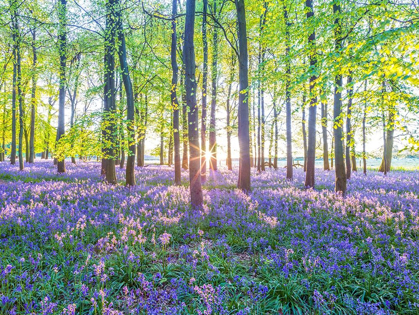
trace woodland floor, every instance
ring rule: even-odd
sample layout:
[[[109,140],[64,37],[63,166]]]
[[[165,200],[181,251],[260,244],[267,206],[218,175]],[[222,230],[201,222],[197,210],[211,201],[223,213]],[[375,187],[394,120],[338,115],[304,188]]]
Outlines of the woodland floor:
[[[285,181],[285,169],[252,174],[252,191],[248,196],[236,189],[237,170],[230,172],[224,169],[209,177],[204,187],[204,210],[196,212],[189,210],[188,171],[182,173],[183,186],[173,187],[173,168],[154,166],[136,169],[137,186],[129,190],[123,186],[124,170],[118,170],[119,185],[106,185],[99,177],[100,167],[98,163],[66,164],[68,173],[58,176],[51,161],[38,161],[21,172],[7,163],[0,163],[0,314],[419,314],[419,171],[395,171],[385,175],[370,170],[367,176],[356,172],[349,182],[348,195],[344,199],[333,192],[334,172],[316,171],[316,189],[304,189],[304,172],[298,168],[293,182]]]

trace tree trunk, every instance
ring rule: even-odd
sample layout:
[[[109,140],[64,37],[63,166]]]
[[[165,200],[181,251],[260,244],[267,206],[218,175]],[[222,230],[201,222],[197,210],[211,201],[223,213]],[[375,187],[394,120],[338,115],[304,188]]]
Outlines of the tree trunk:
[[[258,79],[258,121],[257,148],[258,152],[257,153],[258,158],[257,161],[257,171],[260,172],[261,172],[262,168],[261,167],[262,160],[261,162],[261,86],[260,79]],[[261,63],[260,52],[259,54],[259,64]]]
[[[115,78],[115,56],[114,56],[116,29],[115,20],[116,16],[115,12],[116,0],[108,0],[106,3],[106,15],[105,48],[105,62],[104,66],[105,72],[104,100],[105,120],[105,128],[103,133],[105,146],[104,151],[104,156],[102,159],[102,174],[105,168],[106,181],[111,184],[116,184],[115,158],[116,132],[116,123],[115,119],[116,109],[116,103],[115,99],[116,95]]]
[[[36,96],[37,78],[36,71],[37,61],[36,38],[36,30],[32,30],[32,51],[33,55],[32,74],[32,82],[31,103],[31,107],[30,130],[30,146],[29,163],[34,163],[35,155],[34,148],[35,126],[35,119],[36,111],[35,113],[36,103]]]
[[[59,113],[58,118],[57,139],[57,143],[65,133],[65,104],[66,82],[66,70],[67,48],[67,33],[66,29],[67,19],[67,7],[66,9],[67,0],[60,0],[59,13],[59,53],[60,57],[59,78]],[[65,156],[57,156],[57,173],[63,173],[66,171],[65,166]]]
[[[239,83],[240,87],[238,111],[238,134],[240,151],[239,168],[238,188],[246,192],[249,192],[251,188],[250,169],[249,128],[249,119],[248,96],[248,58],[247,35],[246,26],[245,7],[244,0],[235,0],[237,14],[239,51]]]
[[[302,126],[303,144],[303,149],[304,167],[303,165],[304,172],[306,172],[307,166],[307,142],[306,127],[305,108],[306,99],[305,92],[305,86],[304,88],[303,97],[302,116]]]
[[[216,131],[216,118],[215,116],[216,112],[217,90],[217,79],[218,73],[217,69],[218,63],[218,29],[215,27],[213,30],[213,40],[212,44],[213,50],[212,69],[211,73],[212,85],[211,106],[210,119],[209,144],[210,158],[210,171],[217,171],[217,154]],[[213,8],[213,14],[216,14],[217,10],[216,5],[217,1],[214,1]]]
[[[233,51],[231,58],[230,73],[228,85],[228,89],[226,109],[227,117],[226,116],[227,130],[227,160],[226,162],[228,170],[232,170],[231,144],[232,127],[231,124],[231,102],[230,102],[232,90],[232,84],[234,80],[235,66],[235,58],[234,53]]]
[[[160,165],[164,165],[164,136],[163,119],[163,115],[161,115],[160,124],[161,124],[160,129],[160,150],[159,155],[160,159],[159,163]]]
[[[274,120],[271,124],[270,134],[270,138],[269,151],[268,160],[269,168],[273,167],[272,166],[272,159],[273,157],[272,152],[274,144],[274,128],[275,122]]]
[[[342,120],[341,116],[342,98],[341,92],[342,88],[342,76],[339,72],[335,77],[334,106],[334,129],[335,159],[335,171],[336,175],[335,180],[335,191],[340,192],[345,196],[347,183],[343,153],[342,132]],[[335,1],[333,5],[333,11],[336,16],[334,21],[335,29],[335,54],[339,56],[343,46],[341,36],[342,36],[340,15],[341,13],[340,1]]]
[[[309,110],[308,133],[307,161],[307,166],[305,186],[308,187],[314,187],[315,183],[315,159],[316,137],[316,121],[317,101],[316,90],[315,85],[318,77],[314,74],[310,78],[310,105]],[[310,65],[310,71],[315,71],[317,66],[316,51],[316,42],[315,31],[313,30],[309,37],[308,42],[310,49],[309,55]],[[306,16],[307,16],[307,20],[314,18],[313,4],[313,0],[306,0],[306,6],[308,9]]]
[[[321,103],[322,124],[323,150],[323,158],[324,170],[330,170],[329,161],[328,145],[327,130],[327,100]]]
[[[127,130],[128,154],[126,170],[126,186],[135,186],[135,131],[134,127],[135,121],[134,102],[133,89],[127,61],[127,55],[125,39],[122,22],[120,4],[119,0],[116,0],[116,4],[118,5],[117,14],[117,24],[119,45],[118,50],[119,60],[125,91],[127,107]]]
[[[256,167],[257,169],[258,163],[258,138],[256,132],[256,110],[255,108],[256,104],[254,94],[255,96],[254,89],[253,87],[252,100],[253,107],[252,105],[253,113],[253,137],[254,141],[253,144],[254,148],[253,153],[254,151],[254,167]]]
[[[351,127],[351,120],[352,102],[353,94],[352,79],[351,72],[347,79],[348,89],[348,103],[347,108],[346,129],[346,175],[347,179],[351,179],[351,148],[353,144],[353,141]]]
[[[390,106],[389,111],[389,117],[388,122],[386,127],[383,127],[386,129],[385,142],[385,151],[383,155],[382,161],[380,165],[379,170],[381,172],[387,173],[391,170],[392,154],[394,141],[395,111],[394,113],[395,109],[393,106]],[[384,125],[385,123],[385,117],[384,119]]]
[[[169,130],[169,135],[168,152],[168,166],[170,167],[173,163],[173,129],[172,131],[173,123],[173,112],[171,112],[171,118]]]
[[[186,7],[185,33],[184,48],[185,77],[186,85],[186,100],[189,110],[188,117],[189,125],[188,123],[189,146],[190,153],[189,162],[190,191],[191,199],[191,204],[193,208],[201,208],[203,200],[201,185],[201,165],[200,161],[201,155],[200,151],[198,125],[198,109],[196,99],[196,90],[197,84],[195,78],[195,62],[194,39],[195,4],[195,0],[187,0]]]
[[[18,83],[17,77],[18,67],[18,51],[20,51],[20,39],[19,28],[17,18],[17,1],[13,0],[11,3],[11,13],[12,27],[13,55],[13,81],[12,104],[12,137],[11,152],[10,161],[13,166],[16,162],[16,110]]]
[[[286,126],[287,158],[287,171],[286,178],[290,180],[293,178],[293,168],[292,145],[292,124],[291,101],[290,83],[291,71],[290,48],[290,40],[289,29],[291,25],[288,18],[288,13],[285,0],[284,2],[283,10],[284,12],[285,28],[285,36],[286,50],[285,48],[286,56],[286,85],[285,89],[286,93]],[[305,134],[305,126],[303,129]],[[305,136],[304,139],[305,142]]]
[[[186,94],[186,90],[184,84],[184,75],[185,77],[184,68],[184,64],[183,64],[181,72],[180,84],[182,87],[182,93],[183,91],[182,98],[182,138],[183,146],[182,167],[185,170],[189,169],[188,168],[188,116],[187,111]]]
[[[275,133],[274,155],[274,159],[273,166],[275,170],[278,168],[278,116],[277,107],[275,103],[274,106],[274,117]],[[287,169],[288,167],[288,159],[287,161]],[[291,169],[292,167],[292,159],[291,161]],[[287,160],[288,158],[288,151],[287,152]],[[291,173],[291,177],[292,179],[292,175]],[[287,173],[288,175],[288,170]],[[288,146],[287,149],[288,150]]]
[[[30,152],[29,141],[30,136],[27,130],[27,128],[24,128],[25,147],[25,162],[28,163],[29,163],[29,158]]]
[[[177,0],[173,0],[172,5],[172,23],[171,52],[172,76],[172,82],[171,97],[173,109],[173,125],[174,147],[174,155],[175,177],[174,181],[176,186],[181,184],[181,175],[180,152],[180,142],[179,109],[179,103],[177,97],[178,75],[178,68],[176,56],[176,47],[177,41],[176,22],[175,17],[177,13]]]
[[[365,94],[364,107],[363,117],[362,124],[363,146],[363,152],[362,156],[363,164],[363,172],[365,176],[367,173],[366,154],[366,125],[367,105],[367,100],[366,96],[367,86],[367,80],[365,80],[365,85],[364,90]]]
[[[202,29],[203,51],[203,75],[202,98],[201,121],[201,179],[204,183],[206,179],[206,139],[207,117],[207,91],[208,69],[208,53],[207,30],[207,14],[208,2],[207,0],[203,0],[203,20]]]

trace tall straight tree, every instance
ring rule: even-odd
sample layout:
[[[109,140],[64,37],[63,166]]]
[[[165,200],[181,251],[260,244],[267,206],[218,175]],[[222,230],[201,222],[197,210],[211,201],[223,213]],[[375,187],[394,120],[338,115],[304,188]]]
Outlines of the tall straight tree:
[[[366,96],[367,86],[367,80],[365,80],[364,91],[365,95],[364,104],[363,114],[362,127],[362,131],[363,151],[362,155],[363,165],[363,172],[365,176],[367,174],[366,155],[366,126],[367,106],[367,100]]]
[[[239,52],[239,86],[240,90],[239,94],[238,117],[238,134],[240,151],[239,162],[239,167],[238,188],[246,192],[250,191],[251,187],[250,172],[250,158],[249,125],[248,91],[248,53],[247,40],[246,21],[244,0],[235,0],[236,10],[237,12]]]
[[[336,175],[335,180],[335,191],[340,192],[344,195],[346,192],[346,187],[347,183],[343,150],[342,135],[342,120],[341,116],[342,98],[341,89],[342,91],[342,77],[341,70],[339,67],[335,76],[334,103],[334,138],[335,150],[334,154],[335,158],[335,171]],[[335,54],[339,56],[343,47],[342,39],[341,18],[341,12],[340,1],[336,0],[333,4],[333,10],[335,17],[334,23],[335,41]]]
[[[346,128],[346,157],[345,155],[346,161],[346,175],[347,179],[351,179],[351,147],[353,144],[353,140],[351,126],[351,118],[353,95],[352,79],[352,75],[350,73],[347,79],[348,89],[348,102],[347,107]]]
[[[285,35],[286,71],[286,87],[285,85],[286,93],[286,139],[287,145],[286,149],[287,155],[287,171],[286,178],[290,180],[293,178],[292,145],[292,132],[291,101],[291,96],[290,87],[291,71],[290,48],[290,36],[289,29],[291,25],[289,21],[286,0],[283,0],[283,7],[285,26]],[[276,123],[275,131],[277,135],[277,121]],[[276,114],[276,108],[275,111]]]
[[[203,15],[202,30],[203,52],[203,70],[202,97],[201,120],[201,178],[205,183],[206,177],[206,140],[207,118],[207,93],[208,71],[208,51],[207,28],[207,20],[208,0],[203,0]]]
[[[32,43],[31,41],[33,59],[32,64],[32,74],[31,72],[32,80],[31,103],[31,107],[30,130],[30,150],[29,163],[34,163],[35,153],[34,147],[35,131],[36,100],[37,78],[36,68],[37,66],[37,59],[36,36],[36,28],[31,29],[32,37]]]
[[[210,162],[210,171],[217,171],[217,154],[216,131],[216,119],[215,115],[216,113],[217,91],[217,79],[218,73],[217,69],[218,61],[218,28],[214,26],[213,31],[212,52],[213,50],[212,67],[211,75],[212,85],[211,101],[210,120],[209,140]],[[217,1],[214,1],[213,6],[213,14],[215,15],[217,11],[217,6],[216,8]]]
[[[226,112],[227,116],[226,119],[227,127],[226,125],[227,131],[227,160],[226,162],[228,170],[232,170],[231,144],[232,127],[231,124],[231,110],[232,112],[231,103],[232,85],[234,80],[235,66],[235,59],[234,52],[233,50],[231,58],[230,73],[228,84],[228,91],[226,103]]]
[[[329,161],[328,145],[327,128],[327,100],[323,100],[321,103],[321,122],[322,126],[323,152],[323,166],[324,170],[330,170]]]
[[[60,0],[58,6],[59,28],[58,40],[60,61],[59,72],[59,111],[58,120],[57,137],[57,143],[65,133],[65,106],[66,84],[66,72],[67,50],[67,32],[66,28],[67,22],[67,0]],[[57,169],[58,173],[65,173],[65,157],[60,155],[57,159]]]
[[[315,158],[316,136],[316,122],[317,100],[316,88],[315,86],[317,78],[316,71],[317,64],[316,51],[316,39],[315,32],[314,28],[308,38],[310,69],[309,67],[310,75],[309,83],[310,85],[310,105],[309,109],[308,132],[307,162],[307,168],[305,186],[308,187],[314,187],[315,183]],[[306,12],[307,20],[309,21],[314,18],[313,4],[313,0],[306,0],[307,14]]]
[[[116,184],[115,158],[116,132],[116,121],[115,117],[116,111],[116,106],[115,67],[115,40],[116,32],[115,17],[116,19],[115,10],[116,0],[107,0],[106,5],[106,18],[105,41],[104,74],[104,120],[105,124],[103,128],[104,146],[104,164],[101,169],[105,168],[106,181],[112,184]]]
[[[176,56],[177,38],[176,26],[176,22],[175,18],[177,13],[177,0],[173,0],[172,5],[172,19],[171,23],[172,25],[171,48],[171,54],[172,76],[171,98],[172,102],[173,110],[173,123],[174,145],[174,155],[175,177],[175,184],[180,186],[181,182],[181,174],[180,151],[180,137],[179,114],[179,103],[177,97],[178,75],[178,68]]]
[[[16,0],[12,0],[10,1],[12,28],[13,54],[13,83],[12,90],[13,88],[12,97],[12,139],[10,161],[13,166],[16,162],[16,109],[17,99],[19,96],[17,92],[19,83],[17,79],[18,65],[18,60],[20,60],[20,56],[18,59],[18,51],[20,55],[20,35],[18,21],[18,14],[17,10],[18,8],[18,4]]]
[[[194,39],[195,8],[196,6],[195,0],[187,0],[186,5],[186,17],[185,24],[183,58],[184,56],[185,70],[186,98],[187,105],[189,109],[188,118],[189,123],[188,127],[189,143],[189,149],[190,153],[189,158],[189,168],[190,186],[191,204],[193,208],[198,208],[202,207],[203,198],[201,184],[201,167],[200,162],[201,156],[199,143],[198,120],[198,110],[196,98],[196,94],[197,84],[195,78],[195,62]]]
[[[127,107],[127,129],[128,155],[126,169],[126,186],[135,186],[135,131],[134,127],[135,123],[135,114],[134,101],[133,88],[128,65],[127,58],[127,52],[124,33],[123,29],[121,12],[120,1],[116,0],[116,6],[115,11],[116,15],[118,36],[119,45],[118,50],[119,60],[125,91]]]
[[[182,64],[181,74],[180,81],[180,85],[182,88],[182,140],[183,144],[182,161],[182,168],[185,170],[189,169],[188,168],[188,117],[186,99],[186,91],[184,81],[185,74],[184,71],[184,64]]]

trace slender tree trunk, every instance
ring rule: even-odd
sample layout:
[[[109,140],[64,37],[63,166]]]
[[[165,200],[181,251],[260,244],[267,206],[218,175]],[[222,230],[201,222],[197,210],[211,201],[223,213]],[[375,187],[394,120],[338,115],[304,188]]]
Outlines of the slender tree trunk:
[[[234,74],[235,68],[234,59],[235,55],[232,55],[231,62],[232,60],[230,71],[229,83],[228,88],[227,103],[226,107],[227,119],[226,117],[227,123],[227,166],[228,170],[232,170],[232,166],[231,147],[231,136],[232,132],[231,119],[231,102],[230,102],[232,90],[232,84],[234,80]]]
[[[105,124],[103,134],[105,146],[104,151],[104,156],[102,159],[102,173],[105,173],[107,182],[111,184],[116,184],[115,158],[116,132],[116,121],[115,119],[116,109],[115,65],[115,45],[116,27],[115,22],[116,16],[115,12],[116,0],[107,0],[106,5],[106,19],[105,42],[105,62],[104,66],[105,72],[104,100],[105,120]]]
[[[181,184],[181,173],[180,150],[180,137],[179,114],[179,104],[177,96],[178,76],[178,68],[176,56],[176,47],[177,41],[176,22],[175,17],[177,14],[177,0],[173,0],[172,5],[172,23],[171,52],[172,78],[172,82],[171,97],[173,109],[173,124],[174,146],[174,155],[175,177],[174,181],[176,186]]]
[[[116,4],[118,5],[117,14],[117,24],[119,45],[118,50],[119,60],[125,91],[127,107],[127,130],[128,154],[126,170],[126,186],[135,186],[135,131],[134,126],[135,122],[134,101],[133,89],[127,61],[127,54],[124,34],[121,15],[121,9],[119,0],[116,0]]]
[[[6,148],[5,144],[6,134],[6,104],[3,109],[2,129],[2,146],[1,161],[5,161],[6,156],[5,153]],[[6,83],[4,83],[4,89],[6,92]]]
[[[17,0],[13,0],[10,4],[11,10],[12,30],[13,52],[13,81],[12,104],[12,137],[11,152],[10,161],[13,166],[16,162],[16,110],[18,83],[17,77],[18,67],[18,51],[20,51],[20,39],[19,28],[17,18]]]
[[[317,105],[316,86],[317,76],[314,74],[312,74],[309,81],[310,83],[310,105],[309,109],[308,132],[307,162],[307,166],[305,186],[308,187],[314,187],[315,183],[315,159],[316,137],[316,117]],[[310,64],[310,68],[313,72],[317,66],[316,51],[316,42],[315,31],[313,30],[309,37],[308,41],[310,48],[309,56]],[[307,15],[307,20],[314,18],[313,4],[313,0],[306,0],[306,7],[308,8]]]
[[[347,179],[351,179],[351,146],[353,145],[353,141],[351,127],[351,121],[352,101],[353,95],[352,78],[351,73],[348,77],[347,81],[348,87],[348,103],[347,108],[346,129],[346,175]]]
[[[145,141],[147,128],[148,114],[148,97],[149,96],[145,95],[145,102],[144,117],[144,121],[143,136],[141,142],[141,147],[140,162],[140,166],[143,167],[144,167],[145,163]]]
[[[277,107],[275,103],[274,106],[274,127],[275,131],[274,146],[274,159],[273,166],[275,170],[278,168],[278,116]],[[288,159],[287,161],[287,169],[288,167]],[[291,169],[292,167],[292,159],[291,161]],[[287,152],[287,160],[288,158],[288,151]],[[288,175],[288,170],[287,173]],[[288,150],[288,146],[287,149]]]
[[[171,114],[171,118],[169,130],[169,135],[168,152],[168,166],[170,167],[173,163],[173,132],[172,128],[173,124],[173,111]]]
[[[386,127],[385,144],[385,152],[383,155],[382,161],[379,168],[379,171],[382,172],[386,173],[390,171],[391,167],[392,157],[393,146],[394,142],[395,112],[395,110],[394,106],[390,106],[389,111],[389,116],[388,123]],[[385,87],[384,86],[383,91],[385,91]],[[384,122],[385,124],[385,119]]]
[[[186,87],[186,101],[189,109],[188,118],[189,123],[188,125],[189,147],[190,152],[189,161],[189,168],[191,204],[193,208],[201,208],[202,206],[203,198],[201,186],[201,165],[200,161],[201,157],[199,141],[198,122],[198,109],[196,99],[196,90],[197,84],[195,78],[195,62],[194,39],[195,4],[195,0],[187,0],[186,7],[185,33],[184,48],[185,77]]]
[[[327,100],[321,103],[322,124],[322,128],[323,146],[323,158],[324,170],[330,170],[329,161],[328,143],[327,130],[327,122],[328,124],[327,117]]]
[[[207,92],[208,70],[208,52],[207,29],[207,18],[208,0],[203,0],[203,18],[202,29],[203,51],[203,75],[202,98],[201,121],[201,179],[204,183],[206,180],[206,168],[207,164],[206,159],[206,140],[207,118]]]
[[[302,126],[303,144],[303,149],[304,167],[303,165],[304,172],[306,172],[307,166],[307,142],[306,127],[305,108],[306,97],[305,94],[305,89],[304,92],[303,97],[302,116]]]
[[[331,146],[330,157],[330,163],[332,170],[334,166],[334,136],[332,136]]]
[[[254,167],[256,167],[257,169],[258,163],[258,156],[259,158],[258,151],[258,139],[256,132],[256,108],[255,110],[256,104],[255,99],[257,99],[253,96],[255,95],[254,88],[253,89],[253,95],[252,99],[253,109],[253,137],[254,141],[253,146],[254,144],[254,151],[253,149],[254,155]]]
[[[35,126],[35,119],[36,111],[35,113],[36,103],[36,96],[37,78],[36,71],[37,61],[36,38],[36,30],[32,30],[32,51],[33,55],[32,74],[32,84],[31,103],[31,107],[30,130],[30,146],[29,163],[34,163],[35,155],[34,148]]]
[[[163,117],[161,117],[160,138],[160,165],[164,165],[164,136],[163,121]]]
[[[217,91],[217,79],[218,73],[217,69],[218,63],[218,29],[214,27],[213,32],[213,40],[212,45],[213,49],[212,70],[211,72],[212,86],[211,107],[210,118],[209,145],[210,155],[210,171],[217,171],[217,154],[216,131],[216,119],[215,115],[216,113]],[[216,5],[217,1],[214,1],[213,6],[213,11],[215,15],[217,11]]]
[[[334,123],[335,165],[335,171],[336,175],[335,180],[335,191],[340,192],[345,196],[347,183],[343,153],[342,132],[342,119],[341,115],[342,99],[341,91],[342,89],[342,75],[338,72],[335,77],[334,106]],[[335,29],[335,54],[340,55],[343,47],[341,38],[342,34],[340,16],[341,12],[340,1],[335,1],[333,5],[333,11],[336,16],[334,21]]]
[[[235,0],[237,14],[239,51],[239,84],[240,86],[238,112],[238,133],[240,152],[239,169],[238,188],[246,192],[249,192],[251,188],[250,169],[249,119],[248,96],[248,59],[247,36],[246,26],[245,7],[244,0]]]
[[[67,49],[67,33],[66,29],[67,19],[67,0],[60,0],[59,13],[59,37],[58,35],[59,43],[60,66],[59,69],[59,113],[58,118],[57,139],[57,143],[65,133],[65,104],[66,82],[66,71]],[[65,166],[65,156],[57,156],[57,173],[63,173],[66,171]]]
[[[284,10],[285,29],[285,36],[286,50],[285,48],[286,56],[286,85],[285,89],[286,93],[286,127],[287,155],[287,173],[286,178],[290,180],[293,178],[293,168],[292,145],[292,123],[291,100],[290,84],[291,74],[290,46],[290,38],[289,29],[291,25],[288,18],[288,13],[286,5],[286,1],[284,1],[283,12]],[[303,129],[305,133],[305,126]]]
[[[123,119],[122,120],[124,110],[123,95],[122,87],[122,83],[121,81],[120,94],[120,98],[119,107],[120,135],[120,145],[119,143],[120,151],[120,159],[119,164],[121,170],[125,167],[125,127]]]
[[[19,160],[19,169],[22,170],[24,169],[23,152],[23,140],[24,122],[23,101],[22,88],[22,84],[21,63],[21,59],[20,42],[17,48],[17,89],[19,108],[19,150],[18,154]]]
[[[363,152],[362,156],[363,164],[363,172],[365,176],[367,173],[366,153],[366,125],[367,105],[367,100],[366,96],[367,86],[367,80],[365,80],[365,85],[364,89],[365,95],[364,105],[363,118],[362,125],[363,145]]]
[[[181,70],[180,86],[181,84],[182,88],[182,137],[183,147],[182,164],[182,168],[185,170],[189,169],[188,168],[188,116],[187,111],[186,94],[186,90],[184,82],[185,73],[184,72],[184,63]]]
[[[273,156],[272,153],[273,148],[274,144],[274,128],[275,122],[274,120],[271,124],[270,135],[269,153],[268,160],[269,168],[271,168],[273,164],[272,161]]]
[[[257,164],[257,171],[260,172],[261,172],[262,168],[261,166],[262,162],[261,157],[261,86],[260,79],[258,79],[258,133],[257,138],[258,136],[257,142],[257,146],[258,154],[257,152],[258,157]],[[259,52],[259,64],[261,63],[260,54]]]

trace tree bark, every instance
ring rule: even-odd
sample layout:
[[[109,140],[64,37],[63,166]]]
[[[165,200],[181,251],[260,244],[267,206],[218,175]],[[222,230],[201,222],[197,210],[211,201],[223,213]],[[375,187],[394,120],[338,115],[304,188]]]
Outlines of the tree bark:
[[[330,170],[329,161],[328,143],[327,130],[327,121],[328,123],[327,116],[327,100],[321,103],[322,124],[323,150],[323,164],[324,170]]]
[[[226,162],[228,170],[232,170],[232,166],[231,147],[231,136],[232,132],[231,119],[231,105],[230,101],[232,90],[232,84],[234,80],[234,71],[235,67],[234,60],[234,55],[232,55],[231,62],[232,60],[230,71],[230,75],[228,84],[228,89],[226,109],[227,117],[226,116],[227,132],[227,160]]]
[[[67,0],[60,0],[59,13],[59,37],[58,35],[59,43],[60,66],[59,69],[59,113],[58,118],[57,139],[57,143],[65,133],[65,105],[66,83],[66,71],[67,49],[67,33],[66,29],[67,19]],[[63,173],[66,171],[65,166],[65,156],[58,156],[57,159],[57,173]]]
[[[394,106],[390,106],[389,111],[389,115],[388,122],[386,127],[385,142],[385,151],[383,155],[382,161],[380,165],[379,170],[381,172],[387,173],[391,170],[392,154],[394,141],[395,111]],[[384,120],[385,122],[385,117]]]
[[[29,163],[34,163],[35,155],[34,147],[35,129],[36,102],[37,75],[36,74],[37,59],[36,38],[36,29],[32,30],[32,52],[33,56],[32,71],[32,80],[31,103],[31,107],[30,130],[30,146]]]
[[[218,62],[218,29],[215,27],[213,30],[213,40],[212,44],[213,48],[212,71],[211,70],[212,88],[211,104],[210,121],[209,141],[210,159],[210,171],[217,171],[217,154],[216,131],[216,119],[215,115],[216,113],[217,91],[217,84],[218,68],[217,70]],[[213,8],[213,14],[215,15],[217,11],[216,5],[217,1],[214,1]]]
[[[202,30],[203,52],[203,74],[202,97],[201,120],[201,179],[204,183],[206,180],[206,169],[207,165],[206,158],[206,140],[207,118],[207,92],[208,70],[208,52],[207,29],[207,18],[208,0],[203,0],[203,17]]]
[[[238,188],[246,192],[249,192],[251,188],[250,169],[249,119],[248,96],[248,58],[247,35],[246,26],[245,7],[244,0],[235,0],[237,14],[238,30],[239,54],[239,84],[240,86],[238,112],[238,134],[240,151],[239,168]]]
[[[363,172],[365,176],[367,173],[366,153],[366,125],[367,105],[367,100],[366,96],[367,86],[367,80],[365,80],[365,85],[364,90],[365,94],[364,107],[362,124],[363,150],[362,158],[363,162]]]
[[[310,105],[309,110],[308,133],[307,161],[307,166],[305,186],[308,187],[314,187],[315,183],[315,159],[316,137],[316,121],[317,101],[316,90],[315,85],[317,80],[317,76],[315,74],[311,74],[309,82],[310,82]],[[310,71],[315,71],[317,66],[316,49],[316,40],[315,31],[313,30],[309,37],[308,41],[310,48],[309,58],[310,62]],[[306,0],[306,6],[308,9],[306,16],[307,16],[307,20],[314,18],[313,4],[313,0]]]
[[[302,126],[303,144],[303,149],[304,167],[303,165],[304,172],[306,172],[307,166],[307,141],[306,126],[305,107],[306,100],[305,89],[305,85],[304,88],[303,97],[302,116]]]
[[[173,125],[174,147],[174,157],[175,177],[174,181],[176,186],[181,184],[181,174],[180,151],[180,137],[179,114],[179,103],[177,97],[178,75],[178,68],[176,56],[177,35],[176,28],[176,22],[175,17],[177,13],[177,0],[173,0],[172,5],[172,19],[171,54],[172,76],[172,80],[171,97],[173,109]]]
[[[12,30],[13,52],[13,77],[12,108],[12,137],[11,152],[10,161],[13,166],[16,162],[16,106],[18,94],[18,82],[17,78],[18,66],[18,51],[20,51],[20,40],[19,27],[17,19],[17,0],[10,1],[11,12]]]
[[[185,170],[189,169],[188,168],[188,115],[187,111],[186,94],[186,89],[184,85],[184,75],[185,77],[184,68],[184,63],[182,66],[181,73],[180,84],[182,87],[182,93],[183,91],[182,98],[182,137],[183,147],[182,164],[182,168]]]
[[[203,200],[201,185],[201,165],[200,161],[201,157],[199,141],[198,122],[198,109],[196,99],[196,92],[197,84],[195,78],[195,62],[194,39],[195,4],[195,0],[187,0],[186,5],[185,35],[183,55],[184,55],[186,90],[186,101],[189,109],[188,118],[189,123],[188,125],[189,147],[190,152],[189,161],[190,192],[191,200],[191,204],[193,208],[201,208]]]
[[[353,95],[352,78],[351,74],[350,74],[347,79],[348,89],[348,103],[347,107],[346,128],[346,175],[347,179],[351,179],[351,148],[353,144],[352,132],[351,127],[351,121],[352,101]]]
[[[274,155],[274,159],[273,166],[275,170],[278,168],[278,125],[278,116],[277,107],[275,103],[274,105],[274,125],[275,131]],[[287,152],[287,169],[288,167],[288,151]],[[292,167],[292,162],[291,164],[291,169]],[[288,170],[287,173],[288,175]],[[287,149],[288,150],[288,146]]]
[[[344,158],[343,155],[342,130],[342,124],[343,124],[341,116],[342,98],[341,92],[342,88],[342,75],[338,72],[335,77],[334,106],[334,129],[335,159],[335,191],[343,194],[345,196],[347,183]],[[342,34],[341,25],[341,9],[339,1],[335,1],[333,5],[333,11],[335,15],[334,25],[335,27],[335,54],[340,55],[343,47],[341,38]]]
[[[291,71],[290,48],[290,38],[289,29],[291,25],[288,18],[288,13],[286,5],[286,1],[284,1],[283,6],[285,25],[285,39],[286,47],[285,51],[286,55],[286,88],[285,86],[286,94],[286,126],[287,158],[287,171],[286,178],[290,180],[293,178],[293,168],[292,145],[292,123],[291,102],[290,81]],[[305,127],[304,130],[305,133]]]
[[[128,155],[126,169],[126,186],[135,186],[135,132],[134,126],[135,122],[135,115],[134,102],[133,89],[127,61],[127,53],[125,39],[122,22],[120,3],[120,1],[116,0],[117,8],[116,12],[117,16],[117,24],[119,45],[118,50],[119,60],[125,91],[127,107],[127,129]]]
[[[107,0],[106,5],[106,19],[105,42],[105,58],[104,67],[105,71],[104,100],[105,124],[103,133],[104,143],[104,156],[102,159],[102,174],[106,175],[106,181],[111,184],[116,184],[115,158],[116,132],[116,124],[115,120],[116,108],[115,65],[115,45],[116,27],[115,23],[116,15],[115,10],[116,0]]]

